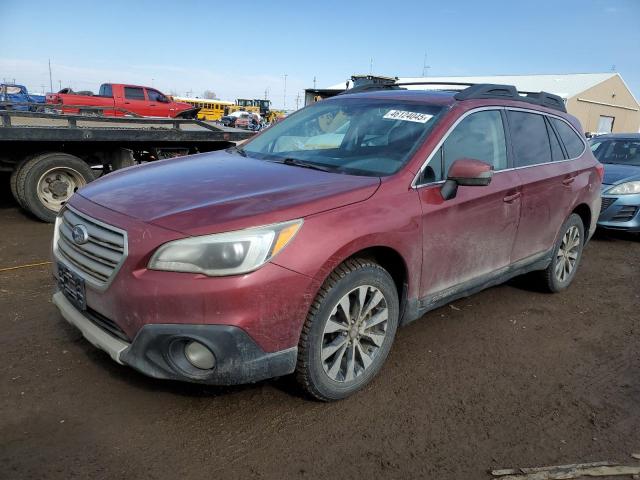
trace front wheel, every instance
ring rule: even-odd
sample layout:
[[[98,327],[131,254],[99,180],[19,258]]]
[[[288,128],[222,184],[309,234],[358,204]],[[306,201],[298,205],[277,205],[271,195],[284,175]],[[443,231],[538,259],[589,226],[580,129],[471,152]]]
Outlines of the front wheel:
[[[300,338],[296,371],[296,379],[305,392],[319,400],[326,401],[342,399],[363,388],[378,373],[385,361],[393,342],[398,324],[399,312],[398,293],[392,277],[379,265],[368,259],[353,259],[345,262],[335,269],[320,290],[311,307]]]
[[[580,262],[585,241],[584,226],[581,217],[576,214],[572,214],[565,222],[560,231],[560,235],[555,246],[551,263],[542,273],[544,287],[550,291],[555,293],[566,289],[570,284],[575,276],[578,267]]]

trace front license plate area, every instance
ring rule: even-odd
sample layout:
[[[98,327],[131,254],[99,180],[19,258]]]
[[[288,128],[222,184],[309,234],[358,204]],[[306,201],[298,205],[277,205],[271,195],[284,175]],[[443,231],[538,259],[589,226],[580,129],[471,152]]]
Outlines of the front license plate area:
[[[71,303],[79,309],[82,310],[86,310],[85,281],[64,265],[58,262],[58,286],[60,290]]]

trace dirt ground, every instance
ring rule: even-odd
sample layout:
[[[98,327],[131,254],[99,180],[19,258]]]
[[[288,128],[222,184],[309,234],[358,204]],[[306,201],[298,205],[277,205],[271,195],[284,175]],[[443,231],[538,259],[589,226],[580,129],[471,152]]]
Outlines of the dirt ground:
[[[576,281],[566,293],[553,295],[536,292],[519,279],[427,314],[424,318],[400,330],[388,361],[378,378],[362,392],[340,403],[324,404],[301,398],[286,378],[237,388],[213,388],[150,379],[115,363],[91,345],[59,316],[49,299],[54,288],[48,265],[0,272],[0,478],[385,478],[484,479],[488,468],[532,466],[605,460],[635,463],[628,454],[640,451],[640,240],[626,235],[599,235],[588,245]],[[48,260],[52,228],[21,213],[7,193],[5,177],[0,177],[0,268]]]

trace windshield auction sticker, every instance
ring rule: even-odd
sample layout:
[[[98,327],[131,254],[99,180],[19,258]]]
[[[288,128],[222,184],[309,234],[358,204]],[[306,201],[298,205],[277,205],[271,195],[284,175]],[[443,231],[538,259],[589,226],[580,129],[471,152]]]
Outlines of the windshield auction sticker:
[[[423,113],[406,111],[398,110],[391,110],[385,114],[383,118],[387,119],[408,121],[420,123],[425,123],[429,121],[434,116],[432,115]]]

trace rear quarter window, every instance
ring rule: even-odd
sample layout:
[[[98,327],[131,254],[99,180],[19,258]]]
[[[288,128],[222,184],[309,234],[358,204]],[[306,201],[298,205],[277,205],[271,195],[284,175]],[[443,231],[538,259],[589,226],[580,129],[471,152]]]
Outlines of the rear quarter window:
[[[561,139],[570,158],[574,158],[580,156],[584,149],[584,142],[576,132],[565,122],[555,118],[552,118],[551,120],[559,134]]]

